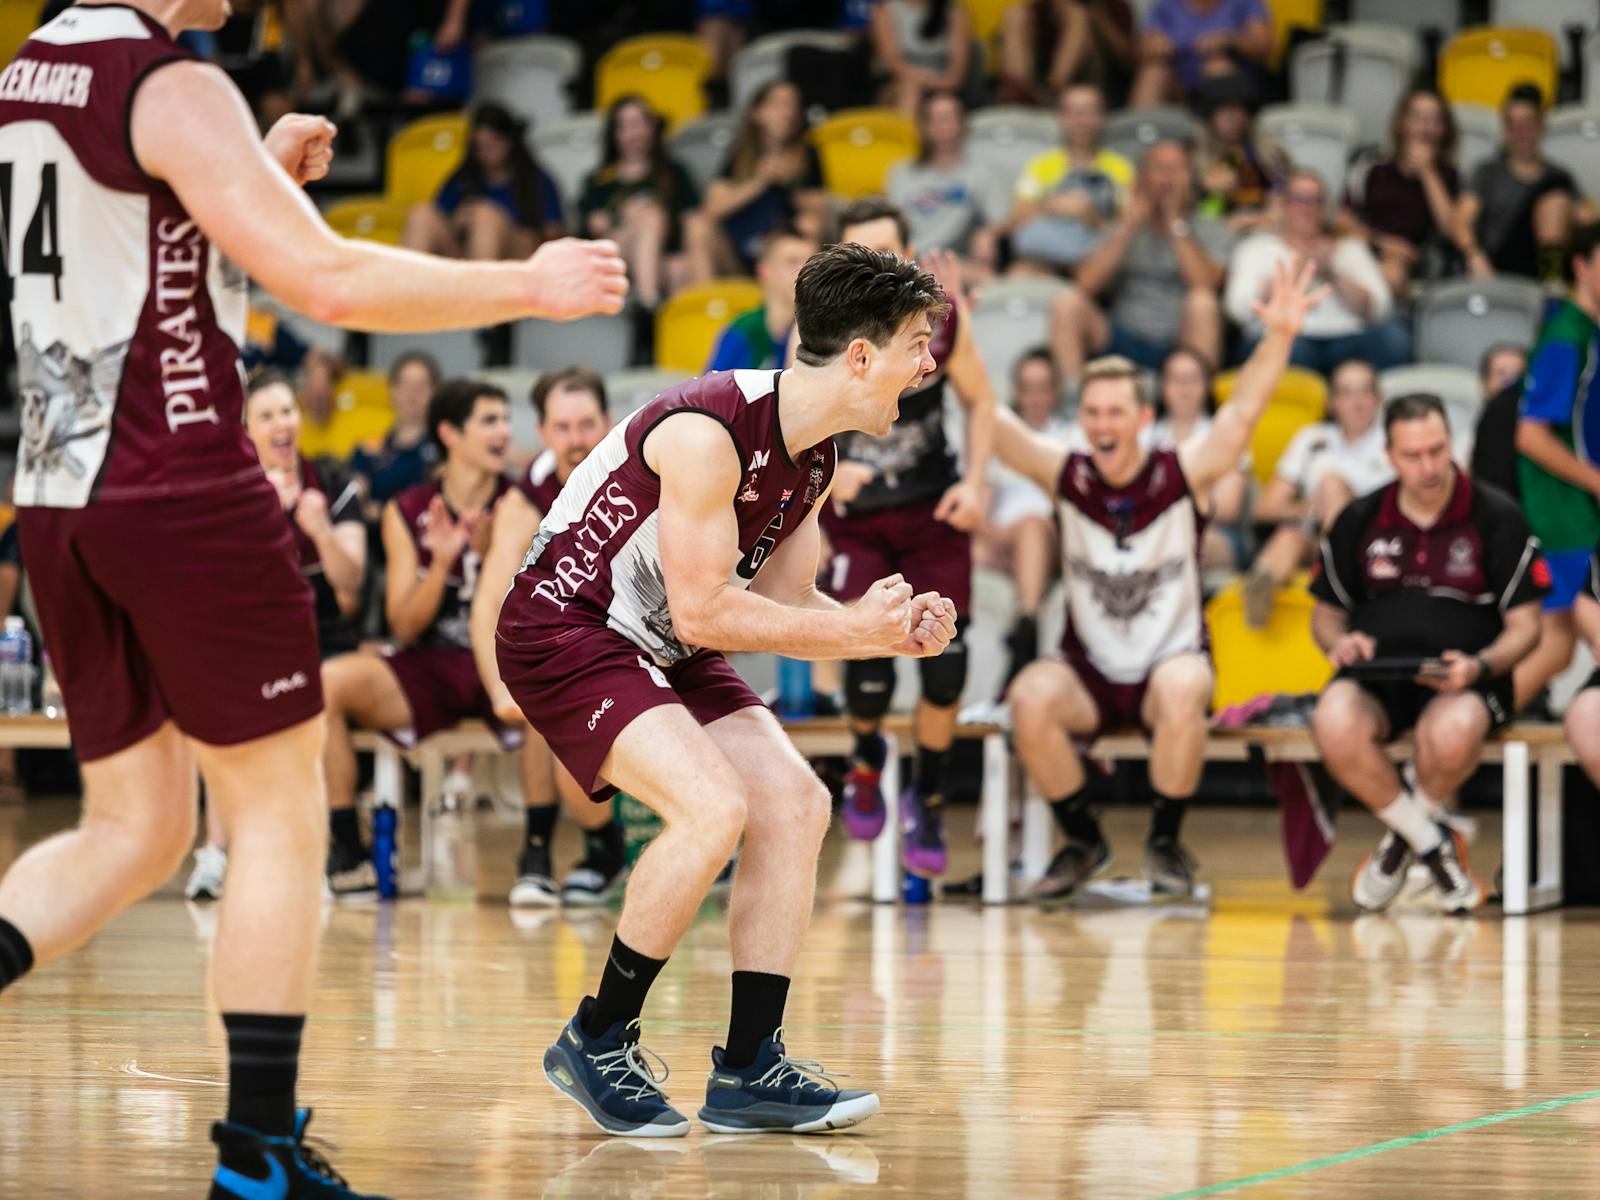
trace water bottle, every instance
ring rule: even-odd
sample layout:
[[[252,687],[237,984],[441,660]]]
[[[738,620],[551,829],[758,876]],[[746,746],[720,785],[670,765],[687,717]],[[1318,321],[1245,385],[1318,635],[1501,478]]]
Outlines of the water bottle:
[[[52,719],[59,719],[65,716],[64,700],[48,651],[41,651],[42,673],[41,696],[41,708],[45,716]]]
[[[469,780],[467,790],[457,790],[447,786],[430,804],[428,818],[428,858],[430,875],[427,888],[427,899],[457,902],[473,902],[476,898],[477,857],[476,834],[472,808],[472,793]]]
[[[778,669],[778,684],[777,713],[780,717],[797,718],[813,716],[813,698],[811,662],[781,657],[777,659]]]
[[[931,885],[927,878],[904,871],[902,885],[902,901],[908,905],[925,905],[931,902]]]
[[[375,870],[378,895],[383,899],[394,899],[397,895],[397,811],[391,803],[380,801],[373,811],[372,822],[372,853]]]
[[[0,634],[0,712],[10,716],[27,715],[33,711],[32,698],[33,671],[31,638],[21,616],[7,616]]]

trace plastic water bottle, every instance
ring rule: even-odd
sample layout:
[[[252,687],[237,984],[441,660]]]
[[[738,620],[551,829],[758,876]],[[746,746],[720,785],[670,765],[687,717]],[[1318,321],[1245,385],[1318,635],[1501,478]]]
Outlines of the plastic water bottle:
[[[477,848],[470,779],[465,779],[465,789],[448,786],[430,803],[427,826],[430,877],[427,888],[428,899],[470,903],[476,900]]]
[[[41,651],[42,672],[41,693],[41,708],[45,716],[52,719],[59,719],[65,716],[64,700],[48,651]]]
[[[902,901],[908,905],[925,905],[931,902],[931,884],[927,878],[904,871],[902,885]]]
[[[373,810],[372,825],[372,853],[376,876],[378,896],[383,899],[394,899],[397,895],[397,812],[392,804],[381,802]]]
[[[811,662],[792,659],[779,656],[778,661],[778,687],[777,714],[782,717],[797,718],[813,716],[813,696]]]
[[[32,697],[33,667],[31,637],[22,618],[18,616],[7,616],[0,634],[0,711],[7,715],[27,715],[33,711]]]

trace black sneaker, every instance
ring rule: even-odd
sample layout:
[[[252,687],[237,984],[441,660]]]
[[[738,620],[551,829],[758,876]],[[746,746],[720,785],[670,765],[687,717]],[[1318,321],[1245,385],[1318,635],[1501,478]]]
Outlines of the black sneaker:
[[[1440,911],[1453,914],[1466,913],[1481,907],[1485,898],[1484,886],[1471,872],[1467,862],[1465,843],[1460,834],[1448,826],[1439,824],[1443,839],[1440,845],[1422,857],[1422,862],[1428,869],[1436,891],[1436,904]]]
[[[1176,897],[1192,896],[1194,888],[1194,874],[1198,865],[1192,854],[1173,838],[1151,840],[1146,847],[1145,873],[1153,895]]]
[[[208,1200],[381,1200],[385,1198],[355,1192],[317,1149],[305,1143],[304,1135],[312,1113],[308,1108],[298,1111],[293,1136],[269,1137],[247,1127],[226,1122],[215,1122],[210,1136],[225,1159],[238,1165],[251,1162],[249,1171],[221,1165],[216,1168]]]
[[[1045,874],[1032,888],[1030,894],[1033,899],[1046,902],[1066,899],[1079,887],[1101,872],[1110,862],[1111,854],[1108,846],[1103,840],[1094,845],[1072,842],[1067,843],[1053,858]]]
[[[590,857],[581,862],[569,872],[562,882],[560,894],[561,903],[568,906],[582,908],[604,907],[623,890],[629,872],[625,863],[602,858]]]
[[[336,842],[330,847],[326,870],[328,888],[336,896],[350,896],[375,893],[377,886],[376,872],[370,851],[365,846],[345,847]]]
[[[518,861],[516,880],[509,893],[509,904],[515,908],[557,907],[562,899],[554,879],[548,845],[536,845],[530,842],[524,846]]]

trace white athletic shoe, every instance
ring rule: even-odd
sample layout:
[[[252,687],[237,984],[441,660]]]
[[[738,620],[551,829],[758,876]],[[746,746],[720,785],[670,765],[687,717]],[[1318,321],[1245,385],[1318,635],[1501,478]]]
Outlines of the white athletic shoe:
[[[221,899],[227,866],[227,854],[223,849],[208,844],[200,846],[194,853],[195,864],[184,890],[185,898],[192,901]]]
[[[1442,912],[1452,914],[1468,913],[1482,906],[1485,899],[1485,891],[1482,884],[1472,873],[1468,864],[1464,839],[1459,833],[1442,824],[1439,828],[1444,837],[1438,849],[1423,857],[1435,881],[1437,907]]]
[[[1405,886],[1408,866],[1412,859],[1412,851],[1406,842],[1392,830],[1388,830],[1376,849],[1365,858],[1356,871],[1351,884],[1352,897],[1357,906],[1366,912],[1381,912],[1392,904]]]

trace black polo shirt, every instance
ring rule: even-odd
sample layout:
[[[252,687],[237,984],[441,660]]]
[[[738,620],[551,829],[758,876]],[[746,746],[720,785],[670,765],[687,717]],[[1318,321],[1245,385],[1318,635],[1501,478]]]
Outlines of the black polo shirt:
[[[1549,573],[1521,511],[1505,495],[1458,472],[1451,499],[1433,526],[1421,529],[1400,511],[1398,482],[1355,500],[1342,511],[1322,543],[1321,560],[1310,589],[1315,599],[1346,610],[1350,628],[1375,638],[1378,656],[1437,656],[1447,649],[1476,654],[1501,634],[1506,610],[1541,598],[1549,589]]]

